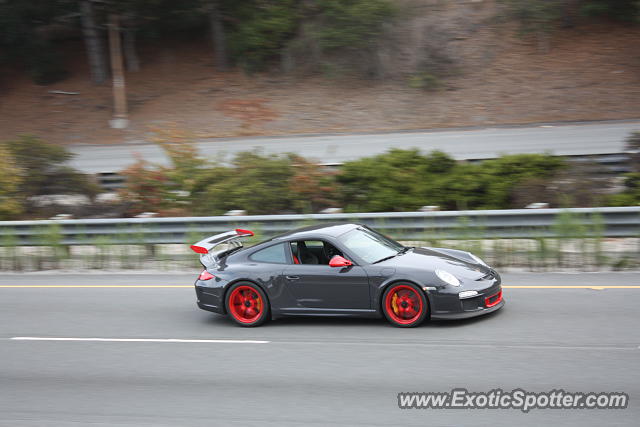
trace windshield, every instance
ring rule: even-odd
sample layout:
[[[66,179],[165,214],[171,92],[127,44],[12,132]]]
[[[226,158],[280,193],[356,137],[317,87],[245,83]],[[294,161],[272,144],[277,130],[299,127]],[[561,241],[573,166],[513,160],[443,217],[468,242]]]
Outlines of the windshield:
[[[370,229],[357,228],[342,235],[338,238],[347,248],[368,263],[373,263],[389,257],[394,256],[404,249],[404,246]]]

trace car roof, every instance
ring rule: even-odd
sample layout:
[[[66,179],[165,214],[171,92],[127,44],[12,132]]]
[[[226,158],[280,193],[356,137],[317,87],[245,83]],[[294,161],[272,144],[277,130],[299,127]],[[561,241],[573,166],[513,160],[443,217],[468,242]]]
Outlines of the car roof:
[[[276,236],[271,240],[280,240],[287,239],[285,240],[310,238],[322,236],[336,237],[341,235],[360,226],[359,224],[349,223],[332,223],[328,224],[319,224],[296,229]]]

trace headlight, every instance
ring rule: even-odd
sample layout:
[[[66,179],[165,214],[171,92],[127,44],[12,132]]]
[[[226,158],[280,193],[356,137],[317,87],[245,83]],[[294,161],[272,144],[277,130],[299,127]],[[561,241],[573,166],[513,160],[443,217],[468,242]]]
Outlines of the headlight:
[[[474,261],[480,264],[488,267],[488,266],[482,259],[478,257],[473,254],[469,253],[469,254]]]
[[[456,287],[460,286],[460,281],[452,274],[446,271],[437,269],[436,268],[435,272],[438,277],[443,281],[451,285]]]

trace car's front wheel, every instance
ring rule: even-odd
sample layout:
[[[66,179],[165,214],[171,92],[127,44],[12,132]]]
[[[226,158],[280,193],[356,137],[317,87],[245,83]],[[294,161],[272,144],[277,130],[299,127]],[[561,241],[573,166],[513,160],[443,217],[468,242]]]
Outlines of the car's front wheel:
[[[258,326],[264,323],[269,317],[269,304],[265,293],[256,285],[249,283],[237,283],[231,287],[227,293],[226,304],[227,312],[236,323],[242,326],[249,327]]]
[[[428,305],[426,297],[422,291],[415,285],[408,283],[399,283],[391,285],[387,288],[383,295],[382,304],[383,311],[385,316],[392,325],[399,327],[415,327],[422,323],[428,314]]]

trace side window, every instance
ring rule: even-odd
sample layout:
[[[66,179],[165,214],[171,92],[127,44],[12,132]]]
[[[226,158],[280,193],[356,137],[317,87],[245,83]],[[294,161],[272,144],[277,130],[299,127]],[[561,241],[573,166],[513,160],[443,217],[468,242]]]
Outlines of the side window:
[[[307,248],[311,250],[317,251],[321,251],[325,243],[323,241],[315,240],[306,240],[304,242]]]
[[[341,255],[343,254],[331,244],[327,242],[318,240],[292,241],[291,244],[291,248],[294,264],[321,265],[328,265],[331,258],[336,255]]]
[[[287,260],[285,252],[285,243],[281,243],[266,248],[258,251],[252,254],[249,258],[254,261],[269,263],[286,264]]]

